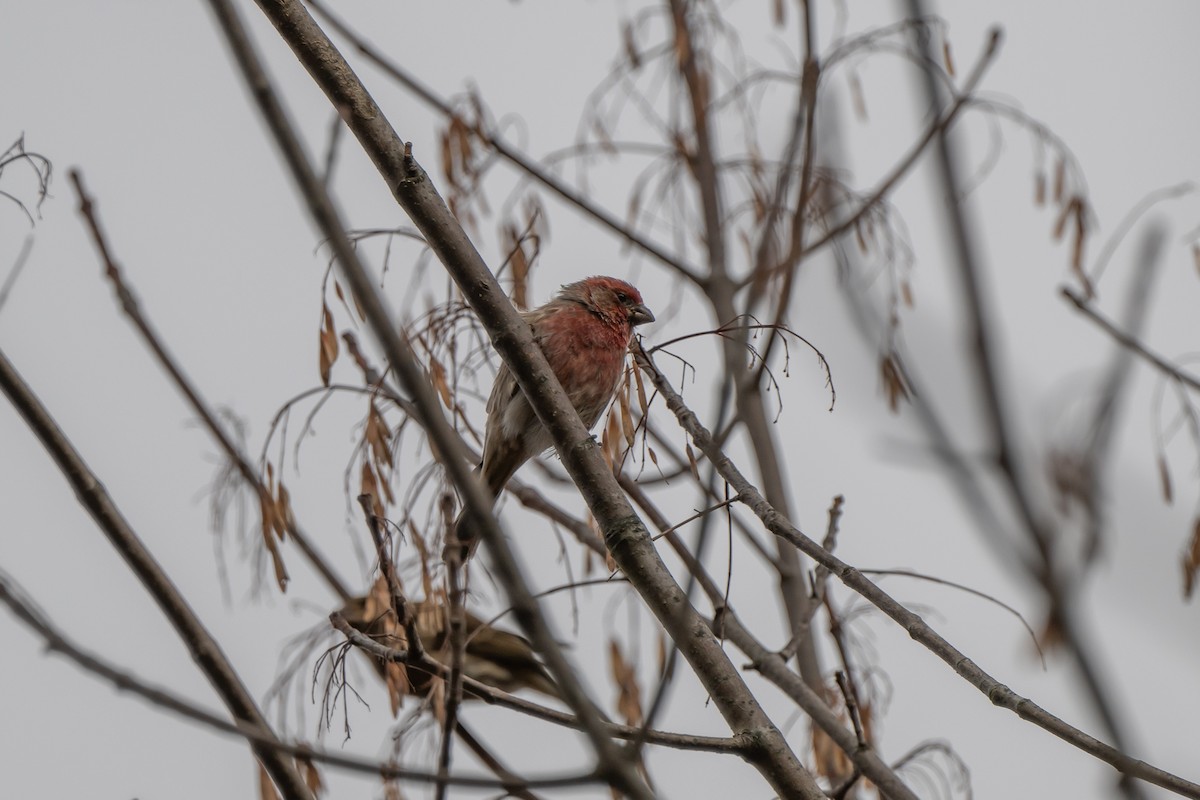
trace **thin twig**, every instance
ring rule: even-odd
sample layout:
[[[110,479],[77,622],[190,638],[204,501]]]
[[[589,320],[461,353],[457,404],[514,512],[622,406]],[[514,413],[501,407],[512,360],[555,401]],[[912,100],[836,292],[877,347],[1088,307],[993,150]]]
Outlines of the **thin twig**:
[[[881,569],[859,568],[860,572],[865,575],[907,577],[953,588],[978,597],[999,607],[1016,617],[1028,634],[1042,664],[1043,670],[1047,667],[1044,653],[1038,640],[1037,634],[1019,611],[1010,605],[987,593],[961,583],[906,569]]]
[[[1062,287],[1059,293],[1119,344],[1133,352],[1166,376],[1194,390],[1200,391],[1200,378],[1180,369],[1167,359],[1152,350],[1136,337],[1127,333],[1098,311],[1079,293],[1068,287]]]
[[[0,287],[0,310],[2,310],[16,284],[17,280],[27,263],[33,247],[34,239],[32,234],[28,234],[23,241],[21,248],[9,271]]]

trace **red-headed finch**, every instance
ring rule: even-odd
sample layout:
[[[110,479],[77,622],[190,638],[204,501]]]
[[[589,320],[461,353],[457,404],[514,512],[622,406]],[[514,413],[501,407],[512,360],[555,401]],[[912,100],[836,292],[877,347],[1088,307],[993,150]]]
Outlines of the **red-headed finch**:
[[[621,279],[597,276],[563,286],[553,301],[521,314],[532,329],[533,336],[586,427],[591,430],[614,396],[624,372],[627,350],[636,326],[655,321],[637,289]],[[524,462],[554,446],[551,436],[539,420],[506,364],[500,366],[488,400],[481,473],[485,485],[494,500]],[[473,546],[473,536],[465,535],[460,517],[456,535]]]

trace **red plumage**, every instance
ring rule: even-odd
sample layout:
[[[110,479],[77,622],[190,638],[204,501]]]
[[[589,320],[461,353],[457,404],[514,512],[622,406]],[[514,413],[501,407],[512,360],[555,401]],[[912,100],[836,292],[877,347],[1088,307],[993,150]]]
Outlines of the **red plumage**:
[[[600,276],[563,286],[555,298],[542,306],[523,313],[550,366],[588,430],[594,426],[613,397],[624,371],[626,354],[635,326],[654,321],[654,315],[646,308],[637,289],[623,280]],[[514,473],[531,458],[554,446],[551,437],[539,420],[506,364],[500,366],[488,402],[481,472],[485,484],[493,498],[497,497]],[[459,541],[473,539],[460,529]]]

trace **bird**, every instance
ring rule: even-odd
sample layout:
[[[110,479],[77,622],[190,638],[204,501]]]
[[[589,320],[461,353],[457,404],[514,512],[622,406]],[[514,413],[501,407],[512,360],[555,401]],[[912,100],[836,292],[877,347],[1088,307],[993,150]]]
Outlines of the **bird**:
[[[656,321],[653,313],[647,308],[639,291],[627,281],[607,276],[595,276],[564,285],[553,299],[538,308],[523,312],[521,316],[530,325],[534,338],[587,429],[592,429],[614,396],[624,373],[626,356],[635,327]],[[501,364],[487,401],[482,460],[478,471],[493,502],[523,463],[554,446],[551,435],[538,418],[507,365]],[[475,537],[466,530],[461,514],[455,528],[457,541],[467,543],[466,554],[473,550]]]
[[[463,674],[482,683],[507,692],[528,689],[553,698],[560,698],[558,686],[537,658],[528,640],[516,634],[490,625],[471,612],[465,611],[466,642],[463,661]],[[404,627],[398,624],[392,610],[386,585],[381,579],[368,595],[350,598],[338,612],[355,629],[382,644],[397,649],[407,649],[407,639]],[[427,599],[409,604],[417,633],[425,650],[444,663],[449,663],[448,616],[450,608],[443,602]],[[390,687],[403,675],[399,682],[403,694],[426,696],[432,687],[435,676],[414,666],[385,663],[372,657],[372,665]],[[476,696],[468,691],[463,698],[472,699]],[[397,672],[389,679],[389,666]]]

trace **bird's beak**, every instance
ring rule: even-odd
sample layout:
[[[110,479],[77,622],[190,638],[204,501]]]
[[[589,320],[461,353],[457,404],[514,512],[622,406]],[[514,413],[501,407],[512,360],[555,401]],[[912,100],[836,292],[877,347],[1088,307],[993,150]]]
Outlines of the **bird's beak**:
[[[639,304],[633,306],[630,310],[629,321],[631,326],[637,326],[655,321],[655,316],[645,305]]]

